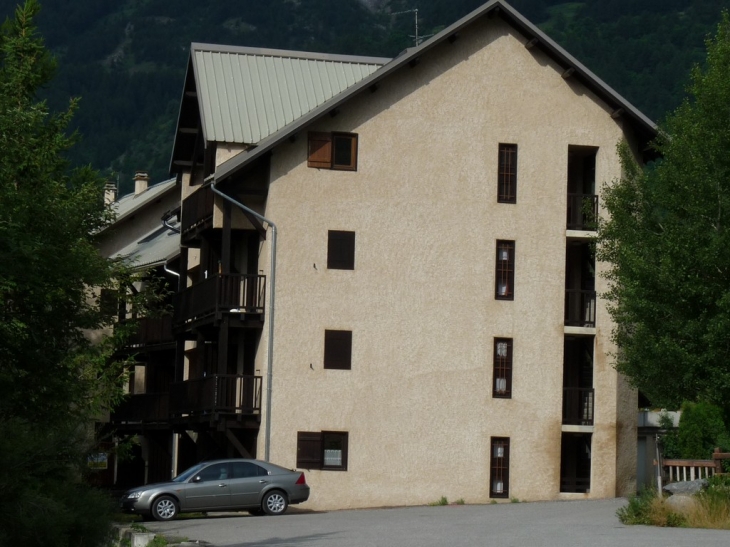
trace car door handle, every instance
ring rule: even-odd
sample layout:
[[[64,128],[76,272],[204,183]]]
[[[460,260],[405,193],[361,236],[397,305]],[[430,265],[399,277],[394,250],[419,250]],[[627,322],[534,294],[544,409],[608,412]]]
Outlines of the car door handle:
[[[223,488],[227,487],[227,485],[222,483],[217,486],[219,487],[223,487]]]
[[[264,480],[260,480],[259,483],[264,484],[266,484],[270,481]]]

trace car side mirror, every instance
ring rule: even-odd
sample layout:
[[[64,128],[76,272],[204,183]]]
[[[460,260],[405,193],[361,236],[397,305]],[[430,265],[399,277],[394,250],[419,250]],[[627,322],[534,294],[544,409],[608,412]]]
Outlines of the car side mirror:
[[[203,481],[200,475],[197,476],[195,476],[192,480],[192,482],[196,482],[195,483]]]

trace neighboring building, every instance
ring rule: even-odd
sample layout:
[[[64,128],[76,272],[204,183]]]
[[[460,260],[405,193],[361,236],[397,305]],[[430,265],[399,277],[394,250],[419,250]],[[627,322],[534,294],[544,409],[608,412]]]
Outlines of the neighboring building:
[[[171,315],[159,317],[138,317],[133,309],[118,309],[120,320],[133,317],[140,322],[137,331],[130,339],[124,351],[128,356],[134,356],[135,365],[131,369],[127,388],[128,396],[111,414],[105,427],[112,428],[117,439],[134,436],[136,442],[132,444],[132,458],[118,460],[112,455],[107,464],[103,479],[97,480],[100,484],[121,488],[168,479],[173,469],[173,456],[175,452],[171,425],[167,423],[169,389],[174,377],[176,342],[173,332]],[[149,186],[149,177],[142,171],[135,175],[135,192],[116,200],[114,184],[108,185],[106,200],[116,212],[116,220],[98,235],[101,255],[111,258],[121,258],[150,277],[164,278],[172,288],[177,288],[180,250],[179,223],[174,213],[180,206],[180,187],[175,179]],[[108,299],[111,305],[118,306],[115,294]],[[168,219],[167,225],[163,224],[163,217]]]
[[[636,394],[612,366],[611,320],[598,294],[607,288],[591,252],[592,216],[601,209],[600,185],[622,176],[616,145],[625,140],[640,161],[656,131],[654,124],[503,1],[491,1],[422,44],[391,60],[192,44],[171,166],[181,183],[181,270],[186,277],[175,301],[174,324],[179,340],[168,416],[145,426],[176,431],[177,470],[205,458],[237,455],[266,457],[281,465],[305,469],[313,492],[307,507],[323,509],[428,503],[444,496],[469,503],[514,497],[525,500],[612,497],[636,490]],[[256,215],[273,220],[279,238],[272,258],[273,228]],[[214,193],[214,185],[245,208]]]

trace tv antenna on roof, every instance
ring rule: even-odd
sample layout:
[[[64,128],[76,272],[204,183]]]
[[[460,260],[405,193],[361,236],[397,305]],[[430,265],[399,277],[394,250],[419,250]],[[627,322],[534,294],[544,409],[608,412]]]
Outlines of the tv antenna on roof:
[[[415,35],[410,35],[408,36],[414,39],[415,46],[418,46],[421,41],[426,38],[433,36],[433,34],[422,36],[419,37],[418,28],[418,8],[414,8],[408,10],[397,12],[392,13],[391,15],[398,15],[403,14],[414,13]]]

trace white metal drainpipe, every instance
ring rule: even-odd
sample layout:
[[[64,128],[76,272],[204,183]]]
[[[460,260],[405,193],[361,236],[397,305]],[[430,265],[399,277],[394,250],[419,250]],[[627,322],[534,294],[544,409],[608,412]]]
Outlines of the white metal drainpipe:
[[[277,233],[277,227],[272,221],[268,219],[224,193],[216,188],[216,183],[212,182],[211,188],[215,194],[219,195],[224,199],[232,203],[270,226],[272,233],[270,267],[270,285],[269,308],[266,319],[268,326],[267,371],[267,390],[266,413],[265,442],[265,455],[264,460],[268,462],[270,457],[271,423],[272,393],[273,344],[274,336],[274,313],[275,291],[276,255]],[[205,179],[212,180],[212,176]]]

